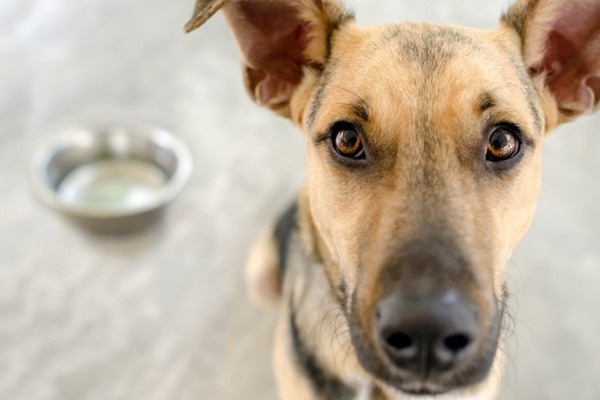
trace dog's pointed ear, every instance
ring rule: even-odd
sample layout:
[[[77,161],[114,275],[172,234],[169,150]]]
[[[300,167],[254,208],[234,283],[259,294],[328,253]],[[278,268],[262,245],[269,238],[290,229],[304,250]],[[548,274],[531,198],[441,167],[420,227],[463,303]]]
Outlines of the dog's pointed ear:
[[[600,108],[600,0],[518,0],[503,17],[503,22],[514,28],[522,40],[522,56],[531,76],[544,80],[545,86],[556,102],[556,122],[561,123],[583,114],[595,111]]]
[[[193,17],[186,27],[188,31],[195,29],[210,17],[221,6],[236,38],[241,54],[244,79],[248,92],[254,101],[300,123],[302,114],[308,100],[308,91],[299,89],[308,87],[309,80],[316,81],[328,61],[333,34],[343,25],[353,20],[353,15],[345,10],[338,0],[197,0],[196,10]]]
[[[184,28],[184,32],[188,33],[196,29],[202,25],[220,9],[224,5],[227,0],[196,0],[196,2],[192,18],[188,21]]]

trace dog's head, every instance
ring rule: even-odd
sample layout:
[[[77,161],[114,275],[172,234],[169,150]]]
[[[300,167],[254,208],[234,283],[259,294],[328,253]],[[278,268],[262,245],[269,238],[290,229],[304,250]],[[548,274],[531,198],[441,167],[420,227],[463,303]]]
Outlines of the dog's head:
[[[539,191],[542,139],[557,125],[600,107],[600,3],[596,0],[520,0],[502,17],[498,29],[490,31],[426,24],[403,24],[361,28],[336,0],[199,0],[187,30],[195,29],[222,7],[240,46],[246,86],[253,100],[290,119],[304,131],[307,147],[306,213],[315,238],[314,249],[324,263],[334,291],[347,316],[354,346],[363,367],[378,381],[409,393],[441,393],[474,385],[487,376],[496,352],[501,320],[506,266],[512,251],[527,230],[533,215]]]

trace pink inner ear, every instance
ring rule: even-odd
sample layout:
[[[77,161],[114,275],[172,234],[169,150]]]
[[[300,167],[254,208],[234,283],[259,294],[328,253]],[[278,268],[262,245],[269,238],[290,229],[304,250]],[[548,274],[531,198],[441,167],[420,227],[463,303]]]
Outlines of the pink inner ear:
[[[567,1],[560,11],[545,42],[545,53],[541,64],[531,69],[535,72],[547,72],[546,83],[555,96],[560,109],[567,114],[575,115],[591,111],[600,100],[600,39],[600,1],[596,0]]]
[[[258,102],[265,105],[275,105],[289,100],[296,86],[300,83],[303,74],[302,70],[303,66],[308,65],[303,53],[308,41],[308,24],[298,18],[298,10],[284,1],[246,0],[230,3],[233,9],[231,14],[232,24],[241,50],[246,61],[246,75],[249,88]]]

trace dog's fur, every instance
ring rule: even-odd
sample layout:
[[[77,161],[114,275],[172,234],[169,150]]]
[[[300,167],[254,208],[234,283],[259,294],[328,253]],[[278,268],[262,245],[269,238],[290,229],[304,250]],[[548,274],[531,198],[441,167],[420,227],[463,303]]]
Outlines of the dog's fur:
[[[290,119],[303,130],[307,144],[307,181],[296,204],[282,218],[273,232],[262,236],[252,252],[247,270],[252,296],[272,304],[279,299],[280,315],[275,337],[274,363],[281,399],[410,399],[411,393],[442,394],[440,398],[480,399],[493,398],[499,383],[501,355],[496,351],[505,297],[505,269],[512,251],[530,226],[539,192],[541,145],[545,135],[560,124],[600,108],[600,3],[596,0],[518,0],[502,17],[496,30],[484,31],[446,25],[410,24],[361,27],[337,0],[198,0],[187,31],[195,29],[222,8],[239,44],[246,85],[252,100]],[[378,301],[394,290],[432,291],[450,286],[471,301],[477,310],[480,335],[474,355],[457,369],[422,380],[409,376],[386,361],[374,335],[373,320]],[[521,140],[520,153],[504,162],[485,158],[490,133],[505,126]],[[332,137],[339,128],[357,130],[367,155],[363,160],[350,160],[334,151]]]

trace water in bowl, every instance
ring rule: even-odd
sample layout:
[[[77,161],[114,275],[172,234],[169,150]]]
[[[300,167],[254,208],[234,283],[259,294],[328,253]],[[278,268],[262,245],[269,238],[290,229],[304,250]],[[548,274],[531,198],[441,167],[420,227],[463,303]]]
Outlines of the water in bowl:
[[[127,160],[109,159],[95,162],[81,166],[75,169],[64,178],[57,190],[57,194],[63,201],[74,205],[89,206],[101,209],[106,209],[138,207],[152,202],[167,180],[167,176],[160,168],[153,164],[137,160]]]

